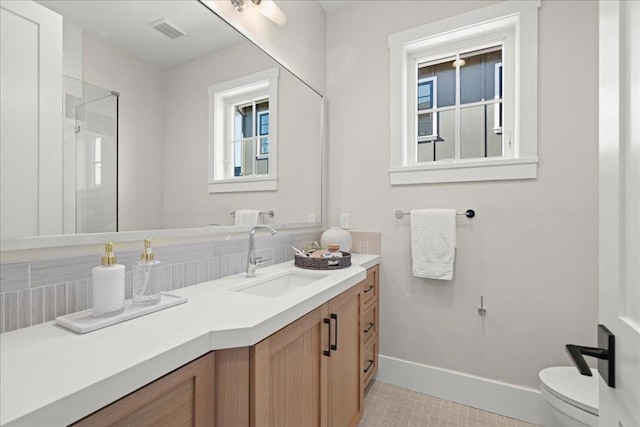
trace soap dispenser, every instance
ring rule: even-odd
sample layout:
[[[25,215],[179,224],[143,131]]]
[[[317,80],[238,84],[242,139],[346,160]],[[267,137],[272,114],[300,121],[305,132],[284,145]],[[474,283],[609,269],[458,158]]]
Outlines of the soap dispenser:
[[[161,274],[160,261],[154,259],[154,255],[152,251],[150,238],[144,241],[144,250],[141,256],[141,260],[134,263],[133,268],[132,301],[133,305],[138,306],[148,306],[158,304],[161,298],[160,288],[161,280]]]
[[[113,252],[113,243],[105,243],[105,253],[102,258],[102,265],[96,267],[92,269],[93,283],[93,302],[92,315],[95,317],[106,317],[116,315],[124,311],[125,292],[125,269],[124,265],[116,264],[116,258]]]

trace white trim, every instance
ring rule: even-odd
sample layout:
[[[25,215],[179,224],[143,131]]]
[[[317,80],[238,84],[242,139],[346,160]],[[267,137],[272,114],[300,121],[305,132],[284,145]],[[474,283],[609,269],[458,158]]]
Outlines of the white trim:
[[[390,180],[392,185],[444,182],[537,178],[537,168],[530,159],[537,159],[537,17],[540,0],[527,1],[508,1],[394,34],[388,37],[390,52],[390,122]],[[497,35],[499,30],[506,38],[503,45],[503,61],[507,70],[514,70],[512,75],[504,76],[503,109],[503,156],[493,163],[479,162],[470,164],[461,159],[426,167],[411,160],[413,142],[411,132],[413,127],[407,98],[414,96],[410,88],[413,62],[418,55],[425,59],[424,49],[429,48],[432,55],[444,55],[447,50],[458,49],[478,35]],[[444,173],[442,169],[450,169],[450,173]]]
[[[517,179],[532,179],[537,177],[537,158],[506,159],[502,158],[488,158],[484,159],[473,159],[469,161],[460,160],[455,163],[448,161],[437,162],[406,167],[393,167],[389,169],[390,185],[400,185],[445,182],[489,181],[494,180]]]
[[[259,176],[241,177],[237,177],[228,179],[214,180],[208,180],[208,192],[211,193],[245,192],[256,191],[272,191],[277,190],[277,177]]]
[[[396,385],[411,390],[474,407],[480,409],[536,424],[541,424],[541,396],[539,390],[498,381],[469,374],[408,361],[387,356],[379,355],[379,369],[375,380]]]

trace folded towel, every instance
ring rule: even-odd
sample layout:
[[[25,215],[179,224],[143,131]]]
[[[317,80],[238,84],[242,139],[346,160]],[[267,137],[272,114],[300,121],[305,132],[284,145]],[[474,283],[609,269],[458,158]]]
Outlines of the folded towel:
[[[456,211],[452,209],[422,209],[411,211],[411,235],[412,269],[413,275],[417,277],[445,280],[453,280],[453,266],[455,257],[456,237]]]
[[[239,226],[250,226],[257,225],[260,217],[260,210],[236,210],[235,214],[235,218],[234,225]]]

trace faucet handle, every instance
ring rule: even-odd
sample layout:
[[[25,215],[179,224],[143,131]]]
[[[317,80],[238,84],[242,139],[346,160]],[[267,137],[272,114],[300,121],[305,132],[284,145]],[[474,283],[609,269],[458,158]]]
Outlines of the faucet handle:
[[[256,257],[255,260],[255,264],[257,267],[261,266],[268,261],[272,260],[269,258]]]

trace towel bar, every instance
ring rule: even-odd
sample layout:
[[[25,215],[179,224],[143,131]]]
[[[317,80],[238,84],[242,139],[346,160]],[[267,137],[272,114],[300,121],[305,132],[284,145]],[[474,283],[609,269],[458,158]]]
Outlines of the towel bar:
[[[274,214],[274,210],[270,210],[268,211],[260,211],[260,215],[267,215],[270,217],[274,217],[275,213]],[[232,211],[230,214],[235,217],[236,211]]]
[[[469,209],[462,213],[456,213],[456,215],[465,216],[468,218],[473,218],[476,214],[474,210],[470,209]],[[395,211],[395,215],[397,219],[402,219],[403,216],[410,215],[410,212],[405,212],[401,209],[399,209]]]

